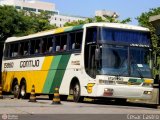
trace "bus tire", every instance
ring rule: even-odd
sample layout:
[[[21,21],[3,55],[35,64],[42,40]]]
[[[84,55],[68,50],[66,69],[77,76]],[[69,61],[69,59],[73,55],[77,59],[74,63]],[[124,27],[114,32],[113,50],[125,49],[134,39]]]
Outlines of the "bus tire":
[[[80,85],[77,81],[74,85],[73,90],[73,101],[76,102],[83,102],[84,97],[79,95],[81,94],[81,92]]]
[[[23,99],[28,99],[29,98],[29,94],[27,94],[26,89],[26,83],[24,82],[22,82],[20,89],[20,97]]]
[[[19,99],[20,95],[19,97],[20,92],[20,89],[17,81],[16,80],[13,84],[13,91],[12,89],[14,97],[14,98],[18,98]]]

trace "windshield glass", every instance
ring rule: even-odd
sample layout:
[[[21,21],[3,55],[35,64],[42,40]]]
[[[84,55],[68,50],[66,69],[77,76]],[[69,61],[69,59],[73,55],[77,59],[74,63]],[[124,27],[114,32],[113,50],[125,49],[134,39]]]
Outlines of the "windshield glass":
[[[128,52],[126,51],[128,51],[126,47],[118,46],[106,45],[102,45],[101,47],[102,53],[101,68],[100,73],[103,74],[120,75],[118,74],[128,75],[127,68],[128,70],[128,60],[127,56]]]
[[[147,61],[148,63],[148,58],[147,57],[149,54],[148,50],[144,48],[132,47],[129,48],[129,47],[113,45],[109,45],[105,44],[100,47],[101,53],[101,62],[98,72],[100,74],[118,75],[123,76],[143,77],[151,78],[151,71],[149,67]]]
[[[139,48],[131,47],[130,50],[130,58],[131,72],[131,76],[144,77],[151,77],[151,73],[148,65],[149,55],[149,50],[143,48]]]

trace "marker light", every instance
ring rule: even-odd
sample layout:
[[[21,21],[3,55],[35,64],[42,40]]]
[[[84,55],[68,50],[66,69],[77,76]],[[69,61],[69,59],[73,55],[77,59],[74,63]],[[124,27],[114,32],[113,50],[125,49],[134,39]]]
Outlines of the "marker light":
[[[151,79],[144,79],[144,83],[151,84],[153,83],[153,80]]]

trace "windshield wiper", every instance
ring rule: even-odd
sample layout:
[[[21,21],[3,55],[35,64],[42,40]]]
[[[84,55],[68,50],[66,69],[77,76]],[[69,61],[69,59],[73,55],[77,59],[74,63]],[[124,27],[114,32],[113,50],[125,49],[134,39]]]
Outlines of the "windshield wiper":
[[[132,61],[134,66],[136,66],[137,69],[136,69],[141,79],[144,78],[141,71],[136,62],[135,62],[132,58],[131,63]],[[131,64],[130,63],[130,65],[131,65]],[[134,64],[135,64],[135,65],[134,65]]]
[[[134,60],[132,60],[130,61],[134,63],[132,64],[136,64],[134,66],[138,69],[136,69],[141,79],[143,78],[143,77],[142,73],[140,69]],[[128,71],[129,67],[129,66],[126,67],[128,68],[123,71],[119,72],[119,74],[115,76],[117,76],[117,77],[121,76],[126,72]],[[124,60],[121,64],[119,68],[122,68],[122,66],[125,62],[127,60]],[[130,66],[132,65],[130,64],[129,64]]]

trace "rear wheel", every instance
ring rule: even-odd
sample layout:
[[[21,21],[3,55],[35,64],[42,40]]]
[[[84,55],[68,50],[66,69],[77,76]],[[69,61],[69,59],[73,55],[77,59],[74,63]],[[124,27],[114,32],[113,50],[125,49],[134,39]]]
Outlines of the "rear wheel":
[[[80,96],[81,90],[80,92],[80,87],[79,83],[76,83],[73,88],[73,101],[76,102],[83,102],[84,97]]]
[[[18,83],[19,82],[15,82],[13,85],[13,92],[14,98],[19,98],[20,89]]]

